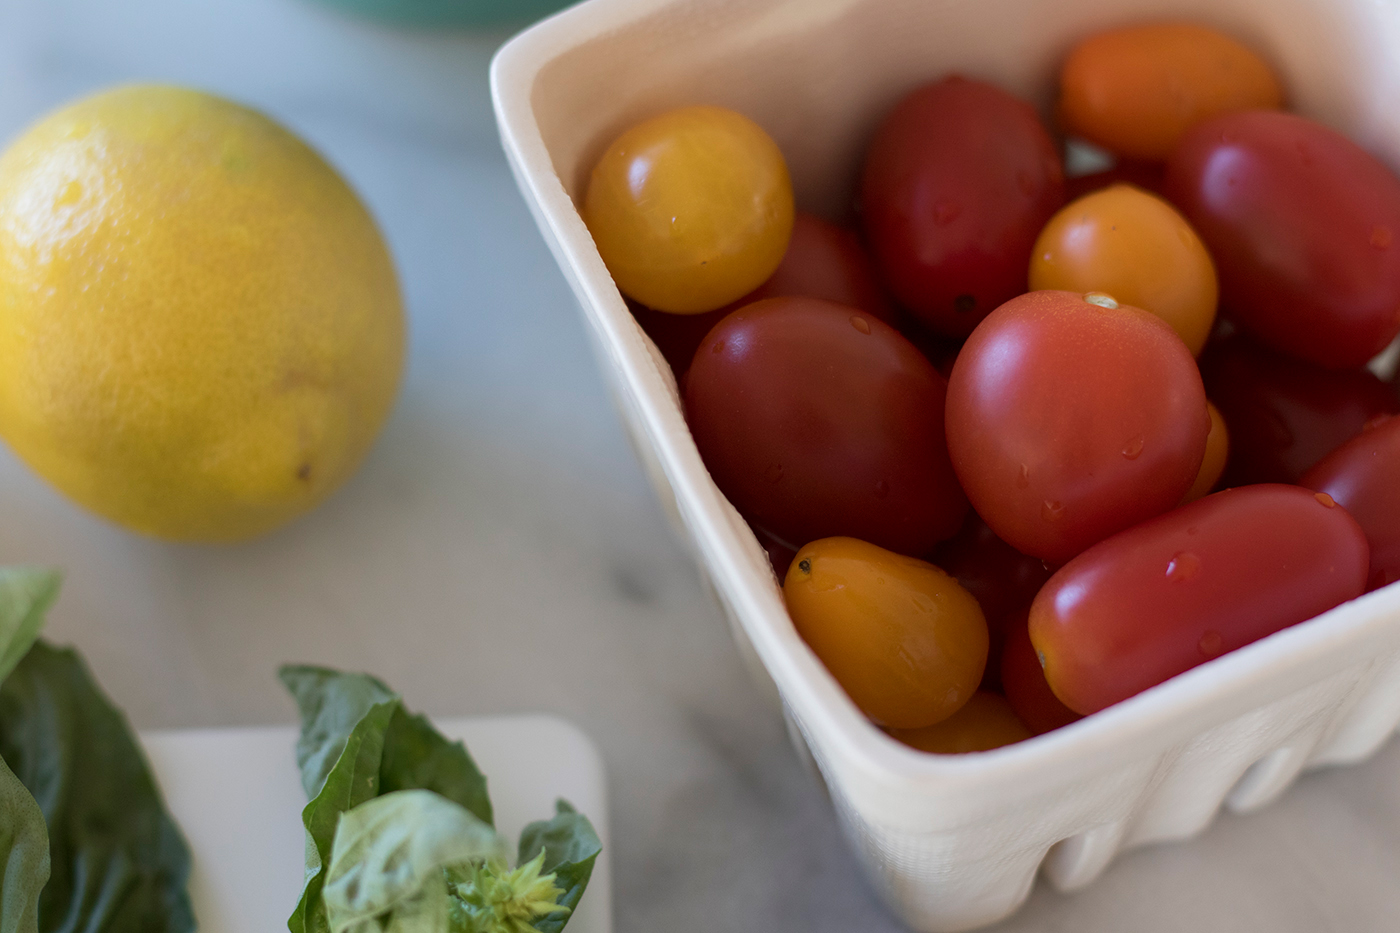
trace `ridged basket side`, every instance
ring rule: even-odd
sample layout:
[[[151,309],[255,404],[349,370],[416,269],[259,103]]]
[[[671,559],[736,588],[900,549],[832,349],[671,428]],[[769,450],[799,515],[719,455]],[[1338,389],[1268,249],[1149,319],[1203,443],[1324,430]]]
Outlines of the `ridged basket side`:
[[[991,924],[1013,913],[1029,895],[1038,870],[1059,889],[1073,892],[1098,878],[1119,852],[1144,844],[1188,838],[1205,830],[1223,806],[1244,814],[1274,802],[1304,770],[1364,760],[1381,747],[1400,723],[1400,650],[1348,668],[1177,744],[1095,776],[1066,795],[1059,788],[1029,806],[1009,807],[1002,819],[972,823],[943,832],[913,833],[871,821],[840,781],[820,745],[796,717],[790,717],[827,784],[842,825],[873,887],[911,928],[926,933],[951,933]]]

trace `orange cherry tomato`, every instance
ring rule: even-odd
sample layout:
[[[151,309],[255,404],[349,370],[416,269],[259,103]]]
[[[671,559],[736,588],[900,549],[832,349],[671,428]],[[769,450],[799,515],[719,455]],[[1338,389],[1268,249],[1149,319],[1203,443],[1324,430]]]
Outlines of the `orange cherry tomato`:
[[[1183,499],[1182,504],[1191,502],[1203,497],[1212,491],[1223,473],[1228,459],[1229,449],[1229,436],[1227,427],[1219,410],[1213,403],[1206,401],[1211,421],[1210,431],[1207,436],[1206,449],[1197,477],[1192,486]]]
[[[612,142],[592,172],[581,212],[603,259],[622,293],[652,309],[690,315],[714,310],[749,293],[772,275],[784,257],[793,225],[794,207],[791,180],[780,149],[757,124],[736,112],[715,106],[692,106],[668,112],[634,126]]]
[[[956,580],[934,565],[851,538],[835,537],[812,542],[801,549],[788,570],[783,590],[787,606],[797,631],[855,703],[873,721],[888,728],[917,729],[943,721],[963,706],[976,691],[989,653],[987,627],[979,604]]]
[[[1103,291],[1120,302],[1152,312],[1167,322],[1196,356],[1202,350],[1214,324],[1218,292],[1215,269],[1208,251],[1185,218],[1163,199],[1128,184],[1116,184],[1076,200],[1058,212],[1042,230],[1031,256],[1029,282],[1031,290],[1051,289],[1080,292]]]
[[[921,751],[940,754],[957,754],[989,750],[1031,738],[1033,734],[1019,718],[1006,698],[991,692],[979,691],[960,709],[949,718],[932,726],[916,729],[891,729],[890,734],[899,741]]]
[[[1188,23],[1161,23],[1112,30],[1087,38],[1072,50],[1061,72],[1059,114],[1065,129],[1119,154],[1139,159],[1164,160],[1182,134],[1194,125],[1213,116],[1237,110],[1282,107],[1283,89],[1271,67],[1252,50],[1216,30]]]

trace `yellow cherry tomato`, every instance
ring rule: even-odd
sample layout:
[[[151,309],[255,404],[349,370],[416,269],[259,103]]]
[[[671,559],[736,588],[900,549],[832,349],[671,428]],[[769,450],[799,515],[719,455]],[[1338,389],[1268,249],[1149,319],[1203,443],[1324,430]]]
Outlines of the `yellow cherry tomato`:
[[[1210,431],[1207,437],[1206,450],[1196,480],[1182,501],[1183,504],[1202,498],[1212,490],[1222,475],[1228,458],[1229,446],[1228,429],[1220,412],[1214,404],[1208,401],[1207,405],[1211,421]]]
[[[608,268],[622,293],[653,309],[680,314],[700,313],[716,309],[749,293],[769,278],[783,258],[793,227],[794,203],[789,173],[779,147],[756,123],[733,111],[715,106],[694,106],[671,111],[638,124],[612,142],[592,172],[583,205],[583,217]]]
[[[988,630],[977,600],[947,573],[931,564],[849,537],[820,539],[801,548],[789,567],[783,591],[795,628],[861,710],[876,723],[891,728],[911,729],[932,725],[951,716],[973,696],[982,677],[988,651]]]
[[[988,750],[1028,739],[1033,735],[1028,727],[1021,721],[1006,698],[991,692],[979,691],[960,709],[950,717],[934,725],[918,729],[892,729],[889,733],[899,741],[921,751],[942,754],[956,754]]]
[[[1218,293],[1216,273],[1209,253],[1186,219],[1164,200],[1128,184],[1117,184],[1077,199],[1052,217],[1039,236],[1031,256],[1029,283],[1030,290],[1098,291],[1111,295],[1119,302],[1147,310],[1168,322],[1195,355],[1201,351],[1214,323]]]
[[[1183,133],[1201,120],[1232,111],[1283,106],[1281,83],[1267,63],[1249,48],[1213,29],[1189,23],[1159,23],[1107,31],[1084,40],[1072,50],[1061,72],[1060,118],[1066,129],[1124,156],[1148,160],[1164,160]]]

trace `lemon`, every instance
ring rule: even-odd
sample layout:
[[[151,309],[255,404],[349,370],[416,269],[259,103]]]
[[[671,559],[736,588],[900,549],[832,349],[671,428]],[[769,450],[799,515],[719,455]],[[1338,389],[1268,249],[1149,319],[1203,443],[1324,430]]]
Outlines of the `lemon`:
[[[293,134],[259,113],[205,93],[163,86],[131,86],[100,93],[41,119],[0,156],[0,434],[33,469],[81,505],[139,532],[179,540],[236,540],[268,531],[316,505],[350,475],[367,451],[393,404],[405,354],[403,312],[392,261],[370,214],[338,174]]]

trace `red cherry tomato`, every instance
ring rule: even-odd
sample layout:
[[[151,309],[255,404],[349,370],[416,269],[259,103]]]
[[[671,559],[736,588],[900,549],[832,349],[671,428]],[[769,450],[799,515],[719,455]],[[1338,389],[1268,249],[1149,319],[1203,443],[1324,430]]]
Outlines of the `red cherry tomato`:
[[[895,297],[935,331],[952,336],[964,336],[995,307],[1025,290],[1029,252],[1042,226],[1064,201],[1063,169],[1051,138],[1030,106],[991,85],[952,76],[916,90],[901,101],[879,127],[865,159],[860,194],[864,226],[875,257]]]
[[[901,553],[920,555],[958,529],[967,507],[948,460],[943,423],[946,385],[930,363],[897,331],[865,312],[819,299],[788,297],[757,302],[731,314],[712,331],[695,355],[686,383],[686,411],[695,440],[715,481],[741,512],[787,543],[798,546],[820,538],[843,535],[858,538]]]
[[[1144,162],[1124,159],[1119,161],[1114,167],[1087,175],[1066,178],[1066,199],[1072,202],[1082,196],[1118,183],[1128,183],[1155,194],[1161,194],[1165,166],[1158,162]]]
[[[1341,134],[1296,115],[1272,111],[1248,111],[1216,117],[1189,130],[1168,160],[1164,191],[1184,211],[1209,248],[1218,266],[1223,313],[1277,350],[1332,368],[1358,367],[1386,347],[1400,331],[1400,182],[1383,164]]]
[[[927,559],[954,577],[976,598],[985,615],[990,638],[989,659],[983,682],[983,689],[996,689],[1001,673],[1000,660],[1008,629],[1017,614],[1024,613],[1040,588],[1051,575],[1042,560],[1022,554],[998,537],[975,512],[969,511],[962,528],[954,537],[936,547]]]
[[[1400,580],[1400,417],[1392,416],[1381,421],[1335,450],[1304,475],[1301,485],[1328,495],[1352,515],[1364,531],[1370,547],[1370,576],[1367,587],[1373,589]]]
[[[1269,484],[1224,490],[1104,540],[1060,569],[1037,597],[1030,610],[1029,637],[1044,662],[1045,677],[1058,698],[1070,709],[1086,715],[1112,705],[1217,656],[1319,614],[1361,594],[1365,590],[1369,553],[1363,531],[1349,514],[1326,497],[1300,487]]]
[[[1047,682],[1038,657],[1029,637],[1027,625],[1028,610],[1023,610],[1010,624],[1001,661],[1001,681],[1004,694],[1019,718],[1037,735],[1054,730],[1082,718],[1063,704],[1054,694]]]
[[[1200,362],[1209,397],[1220,409],[1230,433],[1230,450],[1222,481],[1225,486],[1270,482],[1297,483],[1302,475],[1325,455],[1360,432],[1364,424],[1378,415],[1400,411],[1400,400],[1376,377],[1366,370],[1330,370],[1278,354],[1238,335],[1208,347]]]
[[[971,335],[954,365],[948,391],[947,428],[949,449],[956,472],[974,508],[998,536],[1022,553],[1062,562],[1111,534],[1174,507],[1193,483],[1203,456],[1210,423],[1204,391],[1193,356],[1169,326],[1154,315],[1095,295],[1045,291],[1026,294],[1002,305]]]
[[[689,316],[655,311],[633,304],[633,314],[660,349],[678,377],[688,370],[697,347],[712,328],[732,311],[759,300],[772,297],[803,296],[825,299],[863,310],[894,326],[898,316],[884,293],[870,259],[854,233],[811,214],[798,211],[785,255],[773,275],[754,291],[735,302],[714,311]]]

